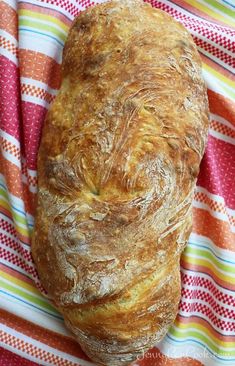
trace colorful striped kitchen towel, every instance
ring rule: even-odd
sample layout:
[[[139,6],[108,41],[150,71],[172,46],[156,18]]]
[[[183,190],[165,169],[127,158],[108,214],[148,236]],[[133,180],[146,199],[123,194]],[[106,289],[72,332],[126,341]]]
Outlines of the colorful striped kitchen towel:
[[[54,98],[60,85],[60,69],[62,49],[72,20],[80,11],[102,1],[74,0],[0,0],[0,137],[1,141],[0,168],[0,325],[1,337],[0,366],[41,365],[71,366],[76,365],[87,366],[92,364],[66,329],[61,316],[43,295],[30,253],[30,237],[34,223],[34,207],[37,185],[36,160],[42,125],[47,109]],[[152,5],[167,12],[187,27],[194,39],[202,58],[204,76],[207,83],[211,117],[209,136],[206,152],[201,167],[193,204],[194,216],[193,231],[181,262],[182,284],[182,296],[178,315],[174,324],[162,342],[134,363],[135,366],[161,366],[166,365],[205,366],[235,365],[235,94],[233,73],[235,69],[235,0],[161,0],[151,1]]]

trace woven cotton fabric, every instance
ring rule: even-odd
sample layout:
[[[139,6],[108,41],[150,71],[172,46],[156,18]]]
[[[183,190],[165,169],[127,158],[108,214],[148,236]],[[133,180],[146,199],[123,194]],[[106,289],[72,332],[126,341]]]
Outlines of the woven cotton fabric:
[[[34,365],[83,366],[94,365],[83,352],[65,327],[61,316],[44,295],[31,257],[30,239],[34,223],[35,200],[37,191],[37,154],[45,115],[60,86],[60,70],[63,46],[73,19],[86,8],[104,1],[54,0],[0,0],[0,216],[0,343],[0,366],[29,366]],[[186,27],[192,35],[202,58],[203,74],[207,85],[211,119],[207,147],[201,166],[193,203],[193,231],[181,260],[182,292],[178,315],[175,322],[164,339],[144,356],[139,358],[133,365],[138,366],[200,366],[235,365],[235,87],[235,0],[162,0],[149,2],[154,6],[167,12]]]

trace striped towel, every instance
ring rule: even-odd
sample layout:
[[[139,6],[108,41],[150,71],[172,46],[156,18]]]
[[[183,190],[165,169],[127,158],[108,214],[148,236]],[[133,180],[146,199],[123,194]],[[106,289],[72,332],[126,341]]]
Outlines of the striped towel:
[[[60,84],[60,69],[62,49],[72,20],[84,9],[102,1],[74,0],[4,0],[0,2],[0,137],[1,141],[0,170],[0,325],[1,337],[0,366],[43,365],[69,366],[78,365],[93,365],[64,326],[62,317],[43,295],[30,252],[30,238],[34,222],[35,195],[37,190],[36,160],[42,125],[47,109],[55,97]],[[235,365],[235,94],[233,72],[235,68],[235,0],[161,0],[151,1],[152,5],[167,12],[183,24],[191,33],[202,57],[204,78],[207,82],[211,116],[208,144],[201,168],[193,203],[193,231],[181,260],[182,294],[178,315],[175,322],[162,342],[134,363],[135,366],[161,366],[166,365],[205,366]]]

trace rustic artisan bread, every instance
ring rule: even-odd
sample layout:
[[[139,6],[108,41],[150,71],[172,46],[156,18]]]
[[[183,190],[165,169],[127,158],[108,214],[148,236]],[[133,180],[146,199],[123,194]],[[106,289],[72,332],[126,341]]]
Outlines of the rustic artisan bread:
[[[205,146],[208,124],[208,107],[205,87],[201,74],[201,63],[195,46],[188,32],[167,14],[137,0],[109,2],[92,8],[83,13],[74,21],[64,49],[62,69],[62,87],[46,117],[38,159],[38,171],[39,187],[35,229],[32,246],[33,257],[42,283],[65,319],[66,324],[74,333],[83,350],[96,362],[114,366],[129,364],[138,354],[152,346],[162,338],[175,318],[180,297],[179,258],[188,238],[191,228],[191,207],[195,183]]]

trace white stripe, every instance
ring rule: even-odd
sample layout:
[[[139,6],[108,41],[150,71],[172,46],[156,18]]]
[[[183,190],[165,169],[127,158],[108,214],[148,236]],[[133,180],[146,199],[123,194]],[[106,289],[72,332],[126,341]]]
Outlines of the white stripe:
[[[62,53],[63,47],[57,43],[56,44],[48,39],[47,37],[40,37],[40,35],[36,34],[33,35],[26,32],[21,31],[21,35],[19,43],[19,47],[22,49],[29,49],[29,50],[42,53],[49,57],[53,58],[58,64],[61,64],[62,60]]]
[[[201,193],[203,193],[212,200],[217,201],[215,202],[222,203],[225,207],[225,203],[224,198],[218,195],[211,193],[206,189],[205,188],[200,186],[196,186],[196,187],[195,191]]]
[[[211,45],[222,51],[228,55],[234,57],[234,53],[225,48],[217,43],[199,33],[198,31],[192,29],[191,28],[190,33],[196,36],[200,39],[206,42],[206,43]]]
[[[208,205],[199,201],[193,200],[193,207],[203,209],[209,212],[211,215],[212,216],[221,220],[228,223],[230,226],[232,232],[235,232],[235,226],[234,226],[231,224],[229,219],[227,215],[223,213],[221,213],[217,211],[212,210]]]
[[[217,8],[216,8],[208,3],[207,1],[201,0],[197,0],[198,2],[207,7],[215,12],[219,14],[223,17],[231,21],[234,21],[233,17],[228,15],[224,12],[221,11]]]
[[[30,102],[41,106],[47,109],[49,109],[50,104],[45,101],[45,100],[38,98],[37,97],[26,94],[22,94],[21,97],[22,101]]]
[[[13,36],[5,30],[0,28],[0,36],[4,37],[5,39],[9,41],[17,48],[18,48],[18,40]]]
[[[205,273],[195,272],[187,269],[181,268],[181,272],[186,274],[194,278],[200,278],[204,280],[209,280],[210,284],[211,282],[217,290],[228,295],[229,296],[233,296],[234,298],[234,291],[226,289],[227,288],[222,287],[215,282],[214,279],[207,274]],[[186,288],[190,288],[194,289],[194,285],[184,284],[185,289]],[[205,286],[201,285],[197,285],[198,288],[202,288],[205,289]]]
[[[33,267],[32,262],[27,260],[24,256],[24,255],[2,243],[1,242],[1,247],[5,249],[8,252],[15,255],[18,259],[23,261],[26,265],[34,269],[34,265]]]
[[[232,73],[234,73],[234,68],[223,61],[219,58],[215,56],[211,53],[207,51],[203,48],[197,45],[197,49],[203,54],[206,55],[206,56],[214,61],[219,64]]]
[[[208,247],[208,249],[211,249],[215,254],[216,255],[222,258],[223,260],[235,263],[235,252],[230,251],[229,249],[224,249],[220,248],[214,244],[214,242],[209,238],[205,236],[197,234],[193,232],[190,234],[189,243],[192,242],[193,246],[194,245],[200,244]],[[233,263],[230,264],[233,265]]]
[[[67,37],[68,31],[67,32],[61,27],[57,24],[53,22],[47,21],[49,20],[37,18],[26,15],[22,15],[18,17],[21,19],[19,20],[28,20],[32,22],[35,21],[38,23],[48,25],[52,28],[54,28],[58,30],[63,34]],[[55,37],[57,37],[61,39],[59,35],[55,34]],[[42,30],[45,32],[47,32],[47,30]]]
[[[211,119],[212,119],[228,127],[234,131],[235,131],[235,126],[231,123],[225,119],[218,115],[211,113],[210,112]]]
[[[19,140],[18,140],[13,136],[4,131],[5,130],[0,129],[0,136],[9,141],[16,147],[20,149],[20,144]]]
[[[18,58],[12,53],[4,48],[0,46],[0,55],[4,56],[14,63],[18,68]]]
[[[223,336],[234,336],[234,331],[232,330],[229,331],[229,330],[222,329],[213,323],[210,318],[205,315],[204,313],[196,311],[197,310],[193,309],[193,313],[186,312],[182,311],[180,311],[180,314],[185,318],[189,318],[192,316],[197,316],[203,319],[209,323],[212,327],[214,329],[221,333],[222,333]],[[232,321],[230,322],[234,324],[234,323],[233,319]],[[221,317],[221,320],[223,320],[223,317]],[[234,326],[235,325],[232,325],[232,329]]]
[[[24,247],[22,248],[30,253],[31,251],[30,246],[21,242],[19,242],[18,238],[17,238],[11,234],[6,231],[4,231],[0,226],[0,233],[4,234],[6,236],[16,243],[17,244],[21,246],[22,247]]]
[[[229,213],[227,214],[233,217],[235,217],[235,210],[233,210],[229,208],[226,207],[226,211]]]
[[[42,30],[36,29],[33,31],[32,32],[32,27],[27,25],[20,25],[19,28],[20,37],[21,37],[21,33],[27,32],[27,30],[30,31],[32,39],[33,39],[33,37],[32,35],[36,34],[42,38],[48,38],[47,35],[50,37],[50,41],[54,43],[62,46],[63,47],[65,41],[60,38],[60,37],[56,35],[52,32],[46,30]],[[38,33],[35,32],[40,32],[40,34]]]
[[[3,0],[3,2],[4,2],[15,10],[17,10],[18,9],[17,0]]]
[[[16,157],[11,153],[3,149],[1,145],[1,149],[3,157],[11,163],[15,165],[19,168],[21,169],[21,163],[20,159]]]
[[[58,356],[63,359],[68,360],[75,363],[79,365],[79,363],[84,366],[94,366],[94,364],[90,362],[80,359],[69,354],[61,351],[56,348],[56,355],[55,352],[55,348],[53,348],[41,342],[29,337],[26,335],[15,330],[15,329],[5,326],[7,325],[2,324],[1,326],[3,331],[9,334],[10,334],[18,339],[23,340],[23,341],[33,345],[33,346],[43,350],[52,354]]]
[[[37,311],[37,309],[31,307],[21,302],[17,301],[17,299],[11,298],[2,294],[1,297],[1,308],[17,316],[33,323],[46,329],[59,333],[59,334],[71,337],[71,333],[66,328],[62,319],[57,319],[53,316]]]
[[[35,86],[45,90],[47,92],[55,96],[57,95],[58,91],[57,89],[50,88],[48,85],[42,82],[35,79],[28,78],[24,77],[20,77],[21,83],[22,83]]]
[[[195,23],[198,27],[198,23],[199,24],[204,27],[208,27],[210,30],[212,27],[217,30],[215,31],[224,37],[225,36],[229,37],[226,31],[227,29],[227,27],[222,25],[218,25],[200,18],[198,16],[194,15],[187,10],[182,8],[177,5],[173,3],[170,3],[169,5],[169,0],[163,0],[160,2],[168,6],[170,5],[170,7],[176,10],[181,14],[182,14],[186,15],[188,19],[185,21],[186,20],[181,20],[180,19],[181,23],[186,22],[187,23],[187,27],[191,32],[191,24],[189,24],[195,20]]]
[[[209,130],[210,135],[213,136],[213,137],[218,139],[224,141],[233,145],[235,145],[235,138],[230,137],[225,134],[223,134],[211,128]]]
[[[199,298],[193,298],[191,299],[185,296],[181,296],[181,302],[186,302],[186,304],[198,304],[205,305],[209,307],[213,314],[215,313],[215,310],[213,306],[208,303],[210,302],[201,299]],[[211,297],[215,300],[216,304],[220,306],[220,311],[222,307],[223,308],[227,310],[233,310],[234,312],[234,306],[225,304],[217,300],[211,292],[205,289],[202,290],[206,290],[205,292],[211,295]],[[235,324],[235,320],[225,316],[226,315],[220,315],[217,311],[215,316],[221,320],[222,320],[226,319],[227,321],[233,323],[231,324]],[[187,315],[187,316],[194,315],[194,313],[195,309],[193,307],[193,310],[188,311],[181,309],[180,310],[181,313]],[[194,286],[190,286],[184,287],[187,289],[191,288],[190,289],[196,292],[199,289],[201,289],[201,286],[197,286],[193,285]],[[208,321],[211,322],[211,320]]]
[[[227,92],[226,88],[229,89],[230,89],[230,87],[226,85],[227,86],[224,86],[222,81],[209,73],[208,71],[203,68],[202,71],[203,76],[207,85],[208,89],[212,89],[211,90],[224,96],[229,99],[233,99],[231,95]],[[234,92],[233,89],[232,92]]]
[[[221,361],[215,358],[211,353],[207,351],[206,347],[202,344],[201,346],[196,344],[193,340],[185,340],[181,343],[177,343],[168,337],[165,337],[162,342],[158,343],[157,346],[161,351],[164,354],[168,357],[173,358],[181,358],[179,357],[193,358],[200,361],[204,366],[220,366],[229,365],[234,366],[234,360],[230,361],[226,356],[226,361]]]

